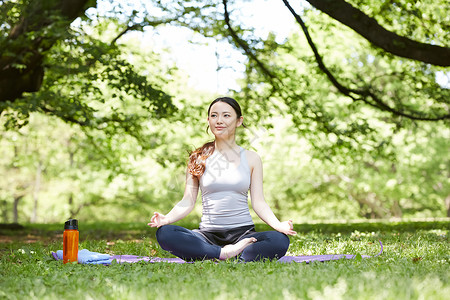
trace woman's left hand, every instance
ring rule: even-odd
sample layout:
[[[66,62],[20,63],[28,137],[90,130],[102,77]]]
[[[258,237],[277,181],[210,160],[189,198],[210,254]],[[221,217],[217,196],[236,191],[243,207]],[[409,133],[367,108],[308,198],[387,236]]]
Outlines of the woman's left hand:
[[[292,220],[288,220],[288,221],[281,222],[280,228],[278,228],[278,231],[283,233],[287,235],[294,235],[298,234],[293,230],[293,222]]]

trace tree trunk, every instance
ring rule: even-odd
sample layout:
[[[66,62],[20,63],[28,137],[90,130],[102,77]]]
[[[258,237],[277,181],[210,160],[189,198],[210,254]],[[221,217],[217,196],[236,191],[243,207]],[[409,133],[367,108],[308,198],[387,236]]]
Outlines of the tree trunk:
[[[39,161],[37,166],[36,173],[34,188],[33,193],[33,198],[34,202],[32,218],[31,219],[31,223],[35,223],[37,222],[37,218],[38,202],[40,189],[41,185],[41,181],[42,165],[41,161]]]
[[[398,200],[395,200],[390,210],[392,215],[397,218],[401,218],[403,213]]]
[[[1,208],[2,212],[3,223],[8,223],[9,219],[8,218],[8,202],[6,200],[2,200],[1,202],[2,210]]]
[[[73,208],[72,210],[73,202],[73,194],[74,193],[70,192],[68,200],[69,208],[70,215],[67,217],[72,218],[73,216]]]
[[[25,195],[22,195],[14,197],[13,210],[13,223],[18,223],[18,206],[19,202],[24,196]]]
[[[359,204],[361,209],[365,206],[369,207],[370,211],[369,215],[371,219],[378,218],[385,218],[389,215],[389,211],[385,208],[381,206],[376,203],[376,197],[373,193],[369,193],[371,194],[359,196],[360,195],[350,195],[352,199],[356,200]],[[368,217],[367,215],[364,216]]]
[[[81,204],[76,207],[75,207],[73,199],[73,193],[70,193],[69,200],[69,218],[75,218],[81,210],[84,207],[89,205],[91,204]]]
[[[447,217],[450,218],[450,195],[448,195],[445,199],[445,204],[447,212]]]

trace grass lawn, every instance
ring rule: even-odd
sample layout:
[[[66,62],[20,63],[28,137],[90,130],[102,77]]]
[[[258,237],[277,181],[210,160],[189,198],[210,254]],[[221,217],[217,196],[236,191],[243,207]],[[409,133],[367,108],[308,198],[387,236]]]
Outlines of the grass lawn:
[[[207,261],[190,264],[150,263],[99,265],[63,264],[50,258],[50,252],[62,249],[62,224],[40,225],[29,225],[19,230],[0,230],[0,299],[236,299],[450,299],[450,250],[449,237],[450,221],[428,222],[329,224],[298,224],[295,229],[300,233],[292,238],[288,255],[347,254],[374,255],[379,252],[378,239],[384,243],[384,253],[377,258],[332,261],[323,263],[299,264],[283,264],[275,262],[241,263],[231,260],[218,263]],[[101,253],[172,257],[160,248],[155,241],[155,230],[139,223],[119,224],[80,224],[80,249],[84,248]],[[258,230],[268,229],[260,224]]]

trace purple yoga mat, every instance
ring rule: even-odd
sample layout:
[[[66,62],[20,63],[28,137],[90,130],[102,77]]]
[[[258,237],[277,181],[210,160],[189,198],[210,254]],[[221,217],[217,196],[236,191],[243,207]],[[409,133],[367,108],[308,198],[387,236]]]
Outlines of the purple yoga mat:
[[[327,255],[322,255],[300,256],[284,256],[277,261],[283,263],[290,263],[294,262],[299,263],[309,263],[313,261],[317,261],[322,262],[343,259],[354,259],[357,255],[345,254],[331,254]],[[134,263],[142,261],[152,263],[164,262],[169,263],[185,263],[187,262],[179,258],[165,258],[153,257],[130,255],[114,255],[109,258],[118,263]],[[361,255],[362,258],[376,257],[382,254],[383,250],[383,245],[381,241],[379,241],[381,248],[380,252],[374,256],[365,255]],[[56,256],[56,252],[52,252],[52,255],[56,261],[60,259]]]

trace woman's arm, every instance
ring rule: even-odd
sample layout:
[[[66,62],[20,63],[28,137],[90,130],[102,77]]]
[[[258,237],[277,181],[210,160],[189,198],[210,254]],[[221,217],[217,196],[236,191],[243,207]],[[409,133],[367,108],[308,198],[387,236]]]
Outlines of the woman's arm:
[[[281,222],[278,219],[274,214],[267,203],[264,198],[263,187],[263,170],[262,163],[261,159],[257,153],[249,151],[249,163],[251,170],[251,183],[250,187],[251,199],[253,209],[260,218],[270,226],[274,229],[280,232],[284,233],[288,235],[295,235],[296,233],[293,229],[293,224],[292,220]]]
[[[194,176],[187,171],[186,174],[186,183],[185,188],[184,195],[181,201],[179,201],[167,215],[165,215],[155,212],[151,219],[150,223],[147,224],[152,227],[161,227],[161,226],[173,223],[182,219],[190,213],[194,208],[198,193],[199,185],[198,178]]]

